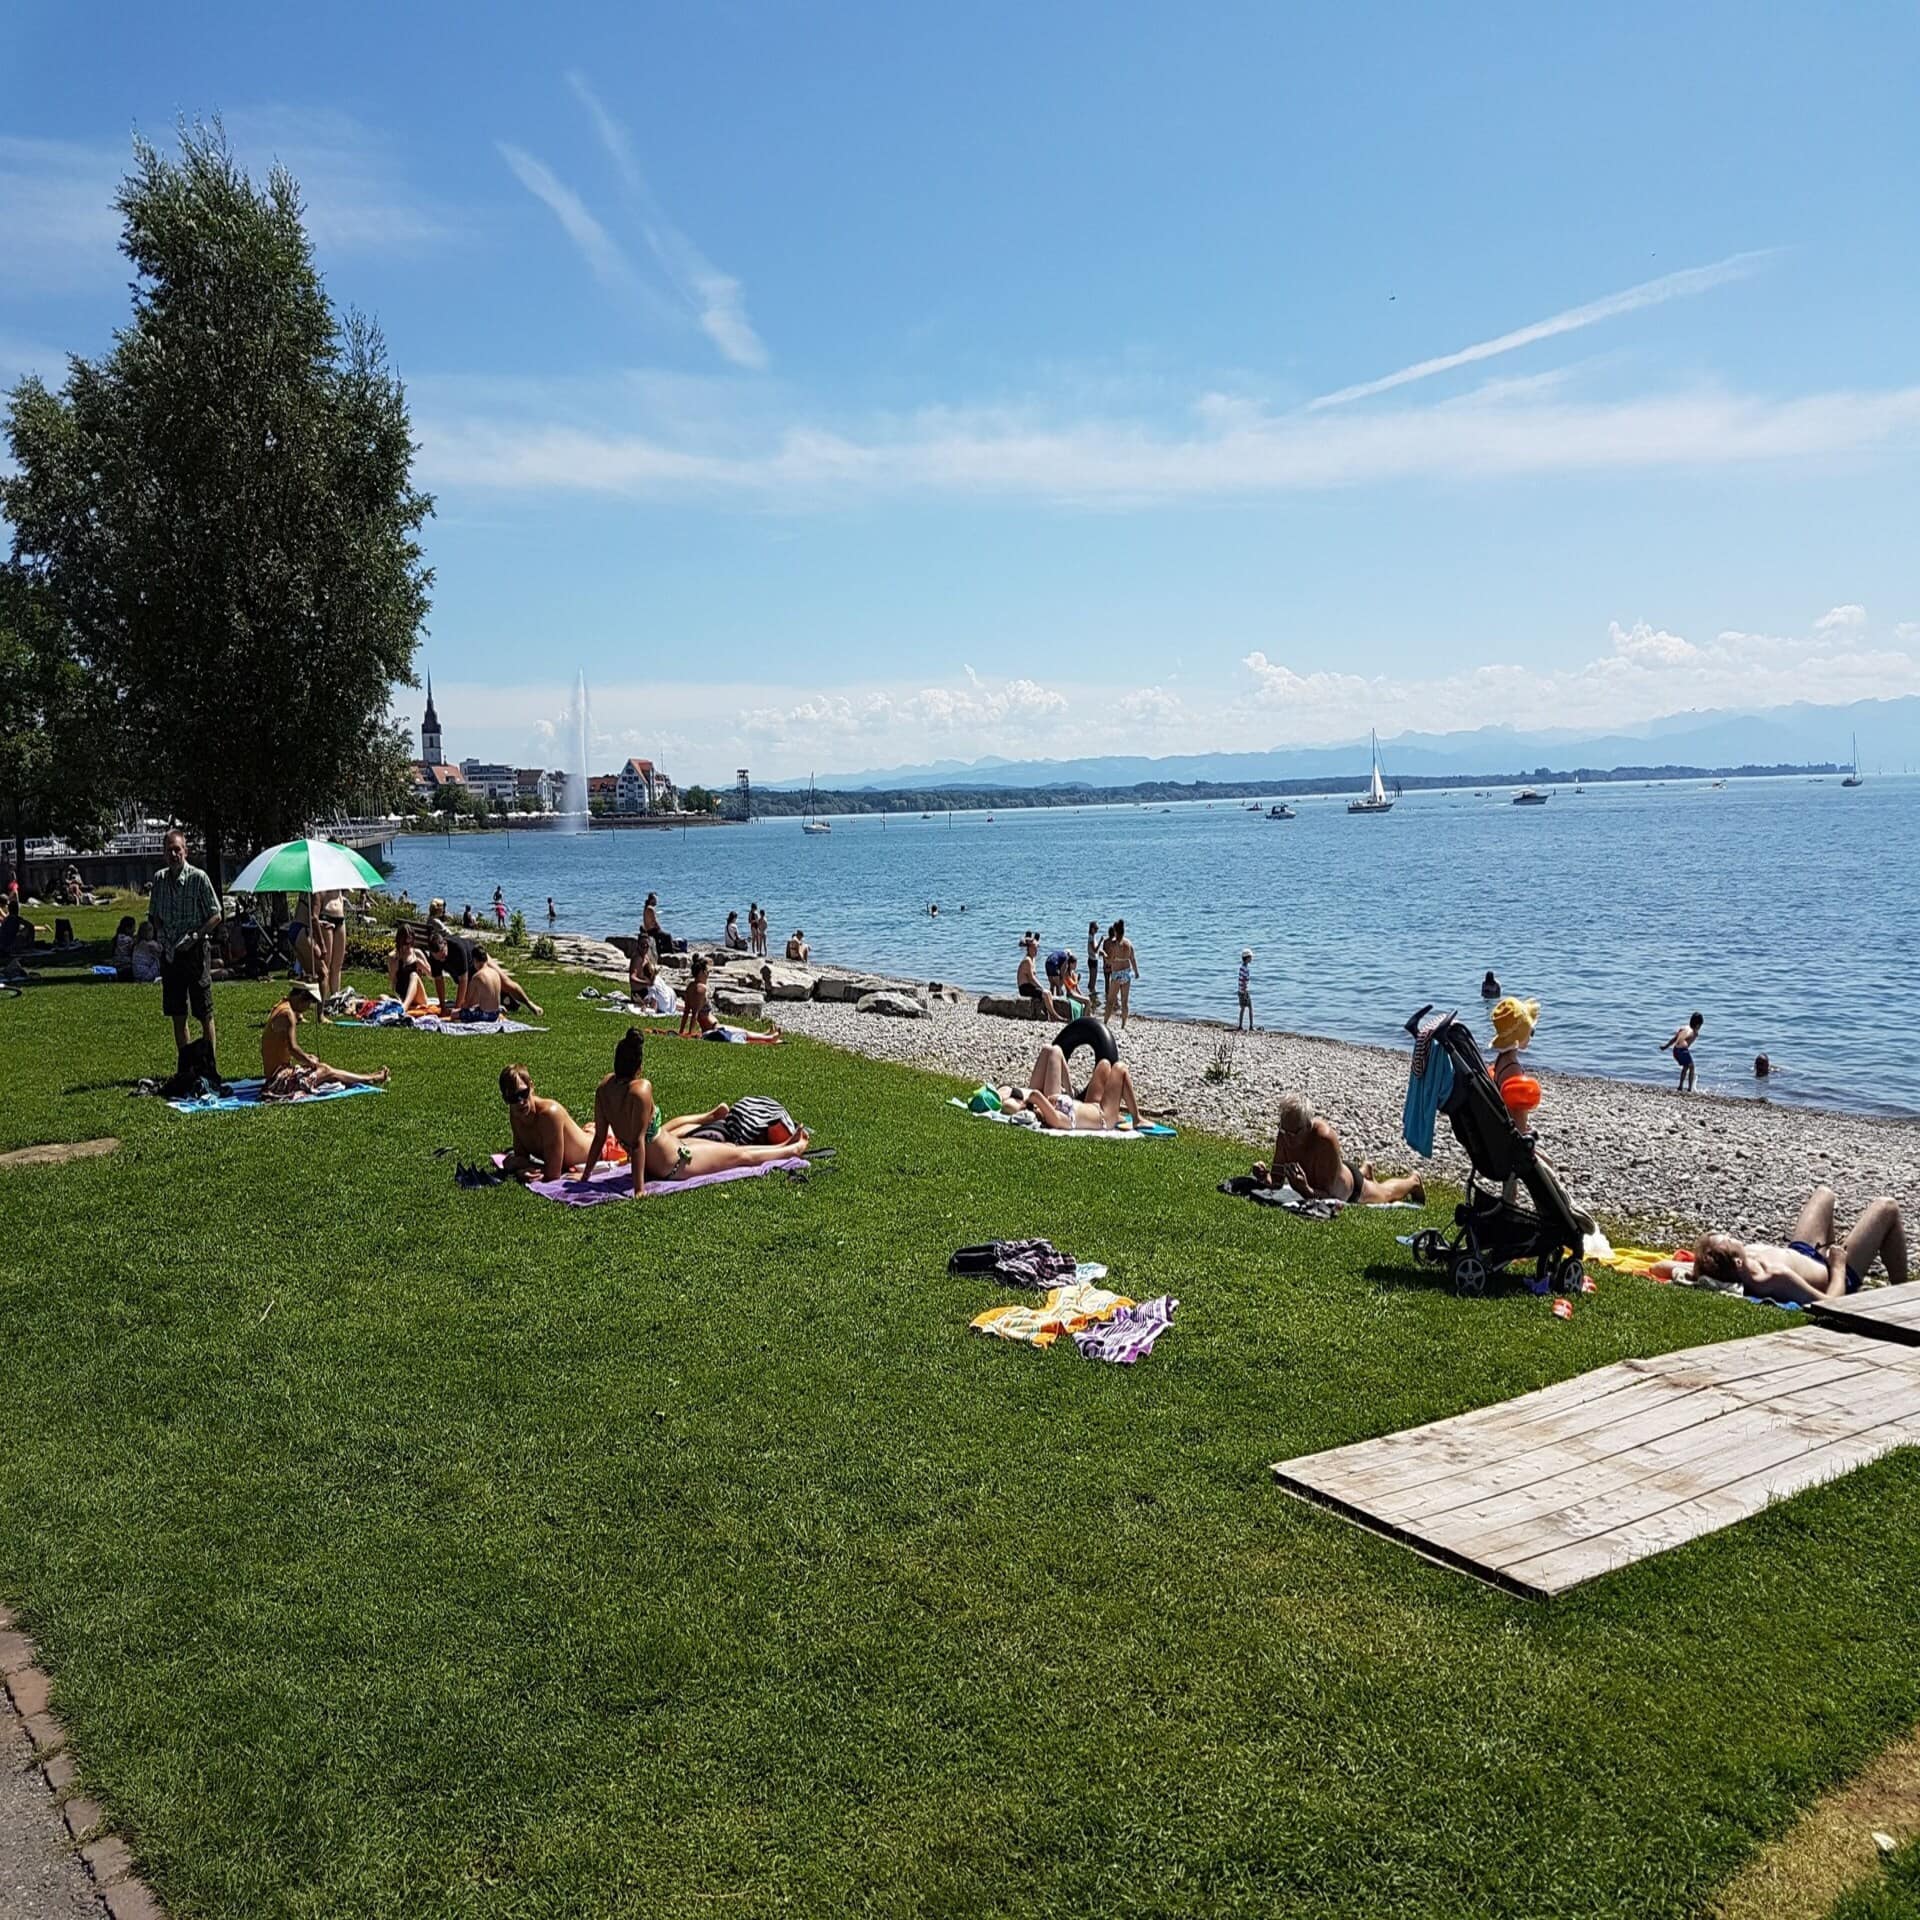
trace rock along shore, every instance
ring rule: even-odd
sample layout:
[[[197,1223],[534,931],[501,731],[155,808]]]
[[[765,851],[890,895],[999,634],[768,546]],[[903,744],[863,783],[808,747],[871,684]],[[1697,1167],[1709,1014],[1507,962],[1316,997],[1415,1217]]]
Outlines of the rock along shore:
[[[1823,1181],[1837,1189],[1842,1222],[1875,1195],[1889,1193],[1920,1223],[1920,1122],[1697,1095],[1533,1067],[1545,1096],[1534,1123],[1544,1151],[1576,1200],[1611,1224],[1681,1236],[1712,1225],[1753,1237],[1783,1238],[1811,1187]],[[1423,1168],[1400,1135],[1409,1052],[1269,1031],[1238,1035],[1219,1023],[1138,1016],[1115,1036],[1144,1103],[1186,1124],[1246,1141],[1265,1158],[1281,1094],[1301,1090],[1338,1126],[1350,1157],[1393,1171]],[[1052,1024],[981,1013],[975,995],[838,969],[798,969],[713,951],[717,981],[742,1017],[761,1011],[784,1029],[872,1057],[933,1069],[973,1083],[1023,1082]],[[624,960],[610,944],[561,939],[562,960],[624,977]],[[1443,1121],[1430,1167],[1448,1180],[1464,1181],[1468,1164]],[[766,965],[791,995],[753,1007],[750,974]],[[1225,1044],[1230,1048],[1231,1078],[1206,1078]],[[862,998],[881,987],[895,1006],[862,1011]]]

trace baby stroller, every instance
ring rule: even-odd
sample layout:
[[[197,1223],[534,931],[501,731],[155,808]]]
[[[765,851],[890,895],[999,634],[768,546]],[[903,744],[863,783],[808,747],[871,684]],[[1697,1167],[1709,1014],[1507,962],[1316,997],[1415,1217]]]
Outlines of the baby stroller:
[[[1438,1105],[1471,1162],[1465,1198],[1456,1211],[1452,1235],[1429,1229],[1415,1235],[1412,1251],[1419,1262],[1446,1268],[1456,1295],[1480,1295],[1492,1274],[1517,1262],[1534,1262],[1533,1290],[1580,1293],[1586,1275],[1581,1251],[1593,1221],[1574,1207],[1555,1174],[1539,1157],[1533,1136],[1518,1129],[1486,1066],[1471,1031],[1450,1012],[1422,1030],[1430,1005],[1413,1014],[1405,1029],[1428,1048],[1443,1052],[1453,1070],[1452,1086]],[[1531,1204],[1507,1199],[1502,1189],[1513,1181]]]

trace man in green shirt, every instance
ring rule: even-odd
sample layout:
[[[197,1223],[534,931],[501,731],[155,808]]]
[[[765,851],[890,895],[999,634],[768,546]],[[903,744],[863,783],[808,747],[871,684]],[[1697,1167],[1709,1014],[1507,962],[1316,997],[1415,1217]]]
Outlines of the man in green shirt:
[[[150,889],[150,914],[162,952],[161,978],[163,1011],[172,1019],[178,1048],[183,1055],[188,1047],[188,1013],[198,1020],[210,1052],[216,1048],[211,999],[211,955],[207,936],[220,922],[219,902],[207,873],[187,863],[185,834],[174,828],[163,839],[167,865],[155,874]]]

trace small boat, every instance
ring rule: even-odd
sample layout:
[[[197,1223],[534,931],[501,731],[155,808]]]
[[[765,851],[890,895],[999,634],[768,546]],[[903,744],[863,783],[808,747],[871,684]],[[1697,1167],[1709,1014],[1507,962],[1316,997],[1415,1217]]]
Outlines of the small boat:
[[[1268,811],[1265,817],[1270,820],[1291,820],[1297,818],[1295,810],[1283,803],[1276,803]]]
[[[1853,738],[1852,766],[1851,771],[1840,783],[1843,788],[1860,788],[1864,783],[1858,764],[1857,733]]]
[[[1717,779],[1711,782],[1711,790],[1725,790],[1727,782],[1723,779]]]
[[[808,836],[827,835],[831,833],[830,823],[817,814],[817,799],[812,775],[810,775],[808,816],[803,822],[802,832]]]
[[[1551,792],[1544,792],[1527,787],[1513,797],[1512,804],[1519,806],[1545,806],[1551,797]]]
[[[1383,814],[1391,810],[1394,802],[1387,794],[1380,773],[1377,745],[1377,733],[1370,733],[1372,763],[1368,789],[1364,796],[1349,802],[1347,810],[1350,814],[1372,815]]]

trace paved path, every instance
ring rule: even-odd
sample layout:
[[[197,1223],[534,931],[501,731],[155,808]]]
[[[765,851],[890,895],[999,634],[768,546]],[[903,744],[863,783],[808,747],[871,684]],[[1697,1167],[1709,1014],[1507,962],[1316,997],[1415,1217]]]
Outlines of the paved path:
[[[0,1693],[0,1915],[6,1920],[100,1920],[105,1911],[86,1870],[77,1858],[19,1718],[8,1701]]]

